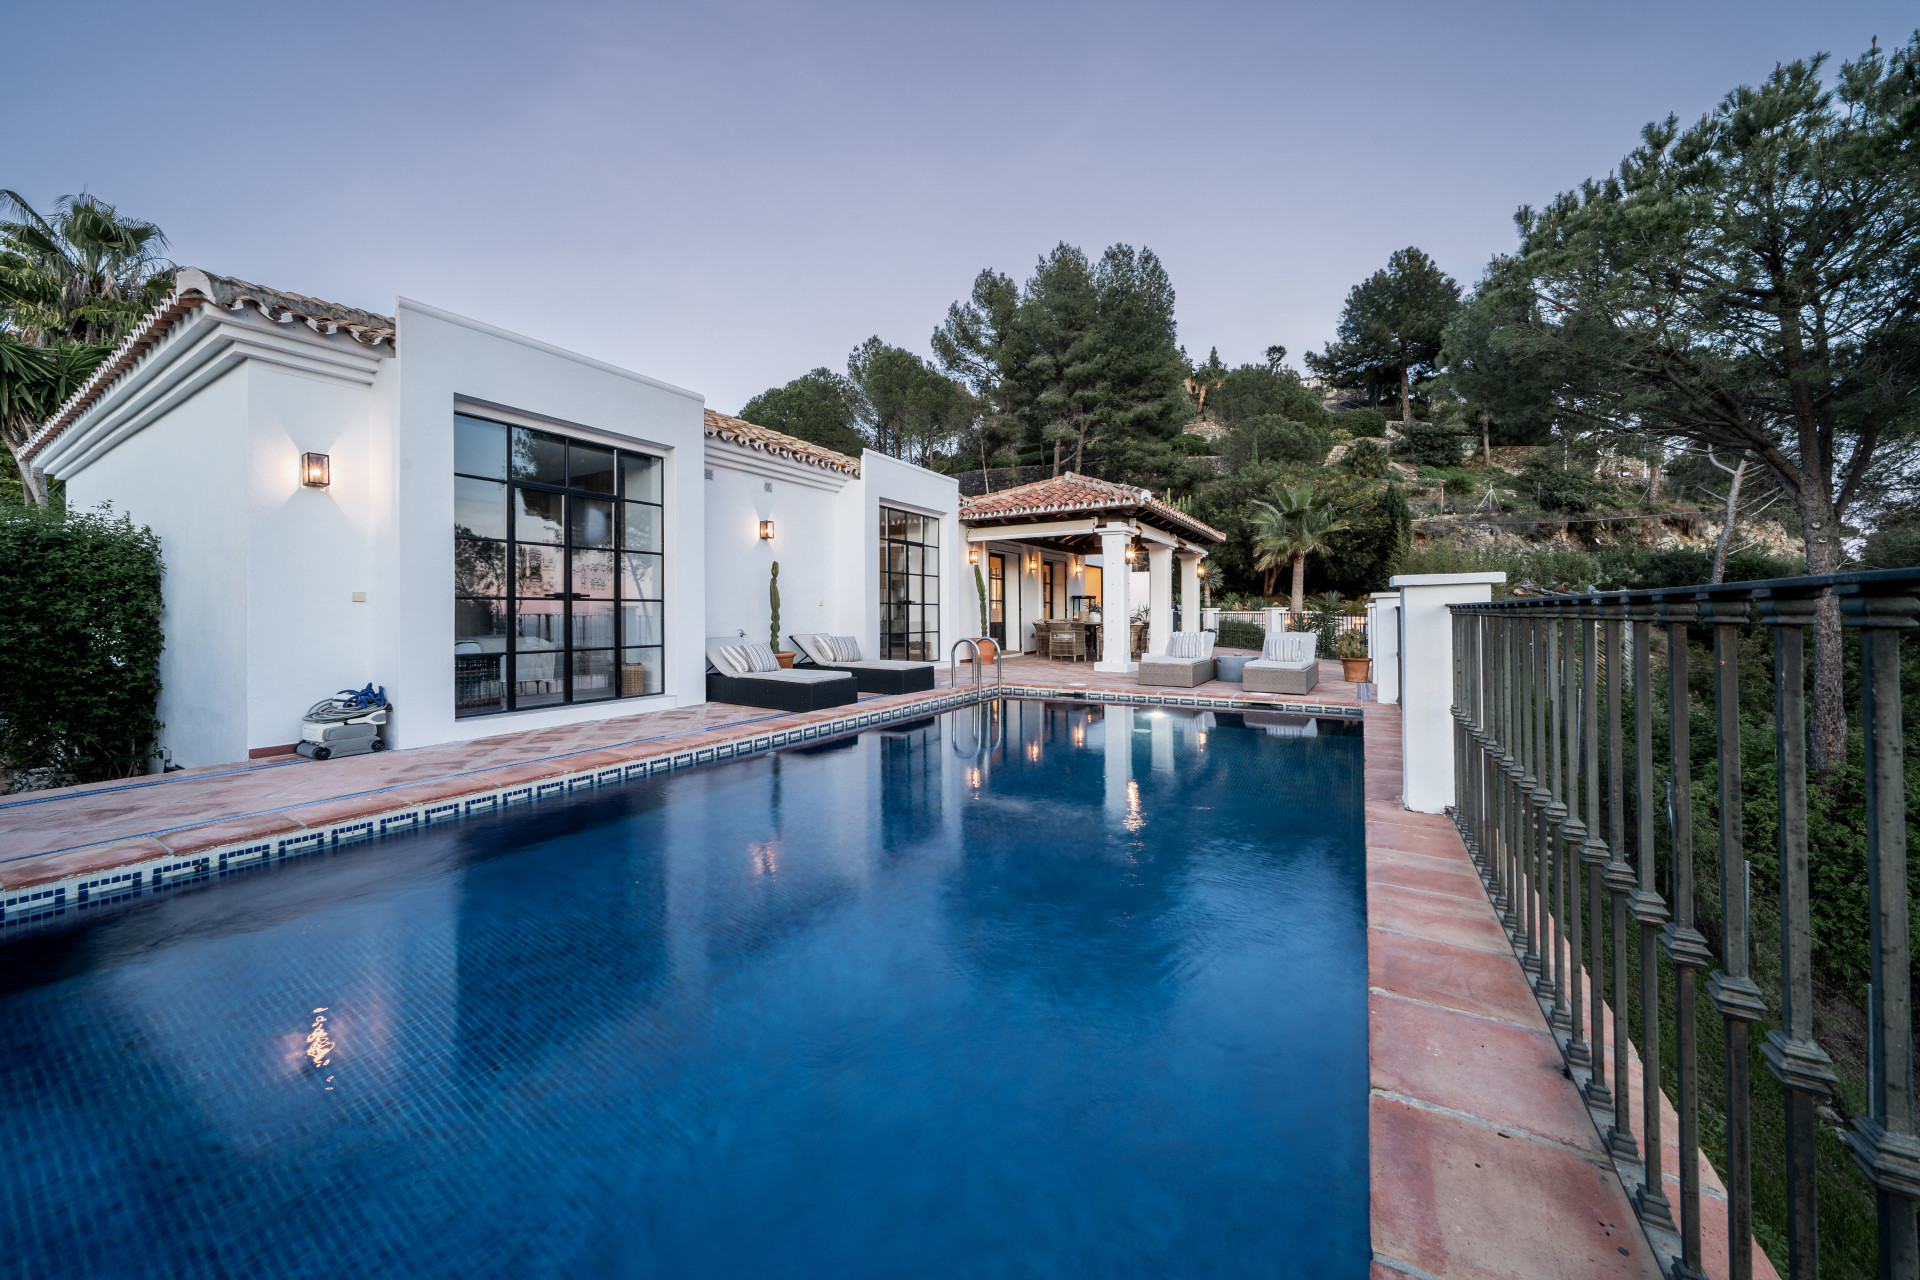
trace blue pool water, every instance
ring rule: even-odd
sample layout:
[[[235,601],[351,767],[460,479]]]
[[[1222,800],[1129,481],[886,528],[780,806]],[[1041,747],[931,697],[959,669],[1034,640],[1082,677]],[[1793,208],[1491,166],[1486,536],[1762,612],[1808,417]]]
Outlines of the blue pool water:
[[[1364,1277],[1368,1268],[1362,763],[1358,731],[1322,722],[1014,701],[808,748],[626,784],[274,868],[0,946],[0,1274],[24,1276],[546,1277]]]

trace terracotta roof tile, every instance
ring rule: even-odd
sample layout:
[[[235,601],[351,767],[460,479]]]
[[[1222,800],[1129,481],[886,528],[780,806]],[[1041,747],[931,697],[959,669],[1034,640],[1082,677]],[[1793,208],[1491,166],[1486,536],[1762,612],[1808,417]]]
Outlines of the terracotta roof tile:
[[[861,474],[859,460],[805,440],[710,410],[705,410],[705,434],[744,447],[824,469],[839,471],[856,478]]]
[[[1127,512],[1150,516],[1154,522],[1208,541],[1223,542],[1225,535],[1193,517],[1154,497],[1149,489],[1091,478],[1070,471],[1057,476],[974,498],[962,498],[961,521],[968,523],[1014,517],[1105,512]]]
[[[302,295],[281,292],[193,268],[182,268],[175,273],[175,290],[159,303],[31,438],[22,453],[30,461],[45,445],[75,421],[182,318],[203,304],[238,312],[250,304],[268,318],[290,323],[298,320],[319,333],[347,332],[353,339],[370,346],[394,344],[396,324],[390,317]]]

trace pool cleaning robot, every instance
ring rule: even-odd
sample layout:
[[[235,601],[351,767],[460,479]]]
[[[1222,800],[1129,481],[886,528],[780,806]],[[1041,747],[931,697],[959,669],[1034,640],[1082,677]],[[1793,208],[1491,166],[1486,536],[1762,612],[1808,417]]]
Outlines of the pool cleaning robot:
[[[381,751],[387,746],[381,734],[391,708],[382,685],[378,690],[369,682],[361,691],[345,690],[313,704],[304,717],[302,739],[296,746],[297,753],[310,759],[322,761],[332,758]]]

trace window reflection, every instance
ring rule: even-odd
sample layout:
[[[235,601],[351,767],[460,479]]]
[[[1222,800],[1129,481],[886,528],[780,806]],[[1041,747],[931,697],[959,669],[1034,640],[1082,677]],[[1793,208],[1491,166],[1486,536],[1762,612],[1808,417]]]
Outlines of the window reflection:
[[[609,698],[643,696],[663,692],[662,460],[550,432],[506,425],[459,413],[455,418],[455,485],[454,554],[456,714],[462,716]]]

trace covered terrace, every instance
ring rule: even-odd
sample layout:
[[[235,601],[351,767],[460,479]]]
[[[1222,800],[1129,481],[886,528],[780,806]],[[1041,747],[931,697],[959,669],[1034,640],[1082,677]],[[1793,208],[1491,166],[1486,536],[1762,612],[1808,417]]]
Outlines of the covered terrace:
[[[963,501],[958,518],[987,591],[989,634],[1013,653],[1035,651],[1035,621],[1102,621],[1095,670],[1117,674],[1135,671],[1127,622],[1144,606],[1147,612],[1147,651],[1162,650],[1174,628],[1175,561],[1182,599],[1181,631],[1200,630],[1200,585],[1209,548],[1225,540],[1225,535],[1140,488],[1068,473]]]

